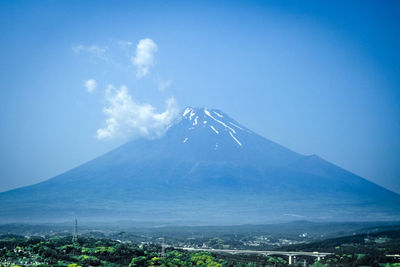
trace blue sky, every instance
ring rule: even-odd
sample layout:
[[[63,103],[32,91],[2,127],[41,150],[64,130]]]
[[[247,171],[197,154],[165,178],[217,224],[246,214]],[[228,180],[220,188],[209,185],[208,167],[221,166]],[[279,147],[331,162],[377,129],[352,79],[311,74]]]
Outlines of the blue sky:
[[[153,115],[164,114],[164,118],[187,106],[218,108],[256,132],[299,153],[316,154],[355,173],[400,193],[400,17],[400,2],[394,1],[134,1],[0,1],[0,78],[1,84],[0,127],[0,191],[42,181],[91,159],[132,138],[157,133],[162,120],[152,120]],[[107,120],[116,116],[121,125],[124,119],[135,118],[137,109],[145,114],[142,119],[134,121],[135,127],[121,126],[104,138],[99,138],[99,130],[111,125]],[[154,42],[145,44],[138,57],[137,44],[146,39]],[[115,101],[124,103],[122,109]]]

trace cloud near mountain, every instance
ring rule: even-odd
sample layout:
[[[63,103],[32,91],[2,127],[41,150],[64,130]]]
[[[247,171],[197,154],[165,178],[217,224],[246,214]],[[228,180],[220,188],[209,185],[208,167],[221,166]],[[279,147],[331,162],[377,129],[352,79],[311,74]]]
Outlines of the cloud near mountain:
[[[131,60],[133,64],[137,67],[137,72],[136,74],[137,78],[141,78],[149,74],[150,70],[150,68],[154,66],[155,63],[154,56],[158,49],[158,47],[155,42],[151,39],[147,38],[145,39],[140,40],[136,48],[136,55]]]
[[[106,91],[106,96],[107,106],[103,108],[103,112],[106,116],[105,127],[97,129],[97,139],[107,139],[120,137],[124,138],[133,137],[154,137],[161,136],[174,119],[178,114],[178,108],[175,98],[171,97],[166,100],[166,107],[165,111],[158,113],[155,107],[147,103],[143,103],[143,104],[135,102],[129,93],[127,86],[122,86],[118,89],[111,85],[109,85]]]

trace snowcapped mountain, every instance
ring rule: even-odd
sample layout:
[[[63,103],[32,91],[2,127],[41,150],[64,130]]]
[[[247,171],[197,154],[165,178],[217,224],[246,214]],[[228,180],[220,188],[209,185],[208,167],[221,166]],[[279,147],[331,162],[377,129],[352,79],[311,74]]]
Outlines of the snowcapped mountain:
[[[187,107],[160,139],[138,139],[127,143],[104,155],[44,182],[30,186],[0,193],[0,221],[64,221],[74,216],[89,220],[115,220],[126,219],[138,221],[173,222],[192,224],[221,224],[258,223],[282,220],[308,219],[319,220],[391,220],[400,218],[400,196],[328,162],[315,155],[305,156],[294,152],[251,131],[219,110]]]
[[[241,147],[242,143],[238,140],[237,135],[246,134],[250,134],[252,132],[242,126],[239,126],[237,122],[235,123],[229,117],[222,115],[222,112],[214,110],[210,111],[206,109],[196,109],[188,107],[183,113],[180,121],[179,122],[183,121],[187,127],[188,132],[188,136],[191,135],[190,131],[200,131],[205,129],[212,130],[217,136],[215,145],[214,149],[217,150],[219,145],[218,142],[218,138],[222,143],[229,134],[235,144]],[[189,141],[189,137],[185,137],[183,144]]]
[[[225,162],[254,164],[272,165],[276,165],[288,163],[300,157],[300,155],[262,137],[248,129],[221,111],[213,109],[195,108],[187,107],[182,114],[171,126],[162,140],[169,145],[175,146],[174,149],[180,151],[179,158],[183,155],[198,161],[197,163],[204,161]]]

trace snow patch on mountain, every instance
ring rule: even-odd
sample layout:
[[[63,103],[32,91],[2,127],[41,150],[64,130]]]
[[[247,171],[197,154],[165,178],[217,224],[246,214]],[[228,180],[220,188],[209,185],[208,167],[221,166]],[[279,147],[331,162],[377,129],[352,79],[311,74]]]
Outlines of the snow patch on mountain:
[[[226,128],[230,130],[234,133],[236,133],[236,131],[232,128],[227,125],[223,122],[213,117],[207,109],[204,109],[205,114],[217,122],[221,124]]]
[[[219,130],[218,132],[211,124],[210,128],[217,134],[219,134]]]
[[[236,137],[235,139],[235,137],[230,131],[229,133],[234,140],[241,146],[242,146],[242,145]]]
[[[194,111],[191,111],[190,115],[189,120],[192,120],[192,118],[195,114]]]
[[[230,124],[237,128],[241,130],[242,130],[244,129],[239,126],[231,122],[229,122]]]
[[[191,110],[188,106],[184,111],[182,116],[185,117]]]
[[[180,120],[185,120],[190,123],[188,128],[185,128],[194,133],[201,129],[210,129],[214,134],[218,135],[217,140],[221,138],[232,138],[232,142],[239,147],[243,146],[243,143],[239,139],[239,137],[243,137],[242,134],[252,134],[247,129],[235,123],[227,116],[223,113],[217,110],[198,108],[187,107],[183,112]],[[213,147],[215,143],[215,150],[221,147],[221,143],[219,144],[213,142]],[[187,143],[188,137],[186,137],[183,143]]]
[[[219,118],[223,118],[223,115],[220,114],[214,111],[212,112],[217,115]]]

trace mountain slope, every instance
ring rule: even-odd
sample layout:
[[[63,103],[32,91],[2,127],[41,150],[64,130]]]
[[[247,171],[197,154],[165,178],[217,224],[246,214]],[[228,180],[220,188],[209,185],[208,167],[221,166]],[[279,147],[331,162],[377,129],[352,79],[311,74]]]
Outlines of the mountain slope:
[[[64,220],[73,216],[93,220],[111,220],[128,219],[140,221],[156,221],[192,223],[230,224],[239,223],[257,223],[277,220],[306,219],[333,220],[387,220],[400,218],[400,196],[334,165],[316,156],[303,156],[258,135],[218,110],[187,108],[161,138],[152,140],[140,139],[128,143],[98,158],[42,183],[5,192],[0,194],[0,221],[42,220]]]

